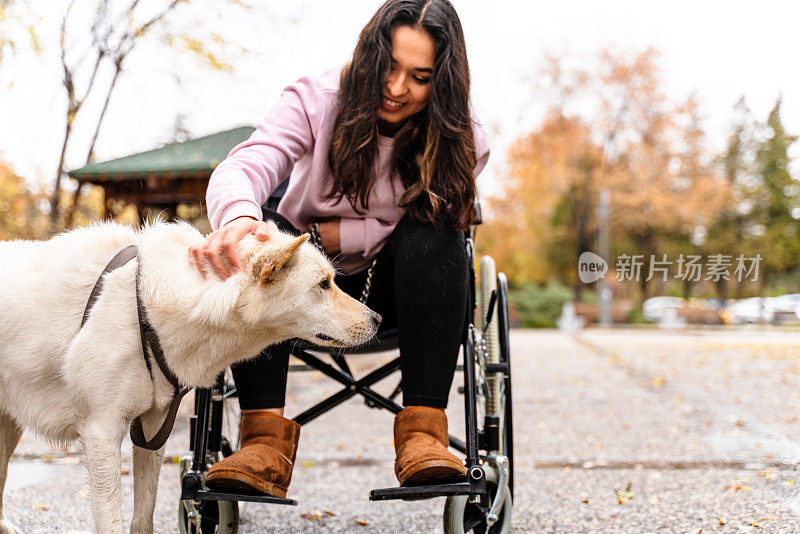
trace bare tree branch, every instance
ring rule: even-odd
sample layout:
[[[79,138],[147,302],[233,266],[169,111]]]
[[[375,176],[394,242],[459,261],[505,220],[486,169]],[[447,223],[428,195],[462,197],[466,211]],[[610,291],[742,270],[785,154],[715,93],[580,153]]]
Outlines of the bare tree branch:
[[[62,22],[60,34],[61,56],[61,60],[64,73],[64,78],[63,82],[68,94],[68,104],[67,119],[64,139],[54,182],[54,189],[53,194],[50,200],[50,216],[51,230],[54,231],[58,220],[59,210],[59,203],[61,191],[61,180],[64,170],[64,165],[66,150],[68,145],[74,118],[77,111],[74,95],[74,85],[72,77],[72,73],[66,62],[66,23],[75,0],[72,0],[67,8]]]
[[[104,102],[103,107],[96,124],[94,133],[89,147],[87,153],[85,165],[90,164],[93,158],[94,150],[105,115],[117,81],[122,69],[121,64],[122,60],[115,62],[115,69],[113,77]],[[74,215],[77,208],[77,201],[80,195],[83,184],[80,184],[74,195],[72,203],[67,212],[65,220],[65,227],[71,227],[74,219]]]
[[[133,32],[129,32],[123,39],[119,45],[123,45],[126,38],[130,43],[125,53],[129,52],[133,47],[135,42],[135,38],[142,35],[154,24],[161,20],[174,9],[177,5],[184,0],[172,0],[168,6],[163,11],[146,22]]]

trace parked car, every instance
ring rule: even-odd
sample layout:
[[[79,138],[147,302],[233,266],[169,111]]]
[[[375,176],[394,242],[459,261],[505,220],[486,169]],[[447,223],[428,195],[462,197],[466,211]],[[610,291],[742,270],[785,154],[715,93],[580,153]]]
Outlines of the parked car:
[[[774,298],[751,297],[739,300],[731,304],[726,310],[723,315],[726,323],[734,324],[757,323],[772,323],[775,317],[775,307]]]
[[[787,294],[775,297],[771,299],[771,305],[774,311],[773,322],[781,324],[797,324],[800,320],[800,294]]]
[[[673,309],[677,310],[683,308],[687,303],[685,299],[678,297],[660,296],[647,299],[642,305],[642,313],[645,319],[654,322],[664,319],[669,309]]]

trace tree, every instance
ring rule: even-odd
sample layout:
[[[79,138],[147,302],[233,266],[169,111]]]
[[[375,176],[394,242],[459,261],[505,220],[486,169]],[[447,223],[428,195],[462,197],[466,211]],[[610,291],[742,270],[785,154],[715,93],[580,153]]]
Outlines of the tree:
[[[0,159],[0,240],[5,240],[21,238],[26,239],[42,238],[46,233],[47,223],[39,205],[47,199],[45,195],[30,189],[23,178],[15,173],[11,165]]]
[[[510,178],[494,205],[497,226],[491,253],[510,259],[511,269],[516,269],[523,257],[532,258],[535,268],[521,271],[516,277],[538,280],[555,274],[547,266],[559,265],[558,278],[574,281],[578,297],[582,286],[576,279],[578,254],[592,249],[597,232],[594,214],[600,186],[610,191],[612,231],[616,243],[631,242],[647,260],[677,235],[690,235],[697,224],[709,225],[725,202],[727,189],[706,149],[698,105],[692,97],[676,104],[664,95],[654,49],[630,56],[601,52],[593,69],[565,69],[563,59],[548,57],[543,85],[550,94],[551,106],[542,125],[518,140],[509,152]],[[639,279],[641,300],[647,296],[647,262]]]
[[[92,162],[94,149],[115,88],[124,70],[125,62],[140,44],[147,39],[159,39],[169,48],[191,52],[203,65],[216,70],[232,70],[225,57],[230,45],[221,35],[206,31],[195,19],[188,26],[181,23],[191,18],[191,8],[196,7],[196,12],[203,12],[208,19],[219,14],[220,6],[250,7],[238,0],[230,0],[223,4],[210,4],[201,0],[161,0],[155,9],[151,3],[144,7],[139,0],[96,0],[92,3],[80,3],[77,9],[75,0],[71,0],[64,13],[60,27],[59,46],[63,75],[62,82],[67,98],[63,128],[65,133],[50,199],[50,212],[51,230],[55,230],[59,222],[61,193],[65,170],[65,160],[77,118],[88,98],[97,99],[103,102],[99,115],[94,119],[93,134],[86,150],[86,164]],[[80,192],[78,187],[64,226],[71,225]],[[88,29],[73,20],[91,19]],[[82,18],[74,17],[78,10],[82,10]],[[111,70],[105,77],[99,74],[105,70]]]
[[[796,264],[800,254],[800,236],[798,232],[798,219],[800,219],[800,182],[789,173],[790,159],[788,155],[789,148],[798,138],[786,133],[780,117],[781,98],[779,98],[770,113],[766,124],[769,137],[761,143],[756,156],[756,164],[761,180],[753,195],[753,212],[756,225],[749,230],[755,233],[758,248],[764,257],[763,266],[762,289],[766,286],[771,277],[788,272]]]
[[[31,16],[27,5],[18,5],[12,0],[0,0],[0,64],[9,56],[14,53],[20,44],[28,44],[38,56],[41,52],[41,46],[40,39],[31,21]]]
[[[590,129],[577,118],[562,116],[555,110],[534,131],[518,140],[510,149],[509,160],[511,167],[502,195],[489,200],[488,209],[497,215],[485,231],[489,234],[487,241],[493,243],[492,252],[512,280],[517,283],[528,279],[543,282],[551,278],[570,279],[573,283],[580,284],[571,267],[576,264],[581,251],[590,249],[596,231],[591,213],[603,169],[601,149],[592,141]],[[580,294],[580,285],[574,287]]]
[[[750,230],[758,224],[754,221],[752,193],[760,182],[755,163],[758,146],[756,135],[757,126],[743,96],[734,107],[734,120],[725,151],[718,158],[730,192],[730,201],[718,216],[717,221],[708,228],[707,237],[694,244],[698,247],[703,247],[708,251],[728,255],[734,258],[740,254],[750,258],[758,252]],[[732,279],[728,281],[720,280],[718,295],[723,298],[730,298],[729,287],[735,286],[734,298],[742,298],[744,284]],[[688,296],[688,285],[685,289],[685,296]]]

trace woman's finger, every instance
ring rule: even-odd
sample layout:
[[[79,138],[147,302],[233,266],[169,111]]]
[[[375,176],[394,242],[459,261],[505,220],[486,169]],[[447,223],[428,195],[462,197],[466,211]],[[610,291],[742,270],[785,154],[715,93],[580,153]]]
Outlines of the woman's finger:
[[[238,256],[238,250],[239,236],[233,235],[223,241],[221,253],[223,261],[229,265],[232,272],[238,272],[240,269],[240,262]]]
[[[270,238],[268,230],[270,226],[266,222],[260,221],[255,223],[255,227],[252,231],[258,240],[265,241]]]
[[[196,247],[190,247],[189,250],[190,263],[198,270],[203,278],[206,278],[206,273],[205,264],[203,260],[202,252]]]
[[[224,263],[222,258],[223,242],[223,235],[214,236],[211,244],[205,249],[204,256],[211,266],[213,271],[223,280],[227,279],[230,275],[228,269]]]

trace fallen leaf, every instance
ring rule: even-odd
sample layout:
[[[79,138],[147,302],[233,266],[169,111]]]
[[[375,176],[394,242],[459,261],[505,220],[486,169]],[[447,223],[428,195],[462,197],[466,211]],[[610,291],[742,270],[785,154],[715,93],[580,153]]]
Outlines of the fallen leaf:
[[[320,510],[311,510],[311,511],[301,514],[301,517],[311,520],[320,520],[326,518],[326,513]]]
[[[360,520],[356,520],[356,523],[359,525],[363,526],[367,526],[370,524],[366,521]]]
[[[759,527],[760,525],[757,520],[753,520],[748,523],[748,524],[753,527]]]
[[[316,464],[312,461],[302,461],[300,465],[303,467],[312,467]]]
[[[733,485],[735,486],[726,486],[725,488],[726,490],[743,491],[748,491],[752,490],[749,487],[745,486],[737,485]]]
[[[718,520],[720,525],[725,525],[727,523],[727,519],[724,517],[720,517]]]
[[[121,475],[125,476],[126,475],[130,475],[130,471],[128,470],[122,470],[121,473]]]
[[[691,534],[700,534],[704,528],[700,527],[691,532],[693,533]]]
[[[47,510],[51,508],[50,505],[43,503],[35,502],[31,502],[30,505],[32,510]]]
[[[790,486],[794,484],[794,481],[792,480],[788,480],[784,481],[784,483],[785,485]]]
[[[590,504],[590,500],[589,498],[585,498],[581,501],[585,504]]]
[[[336,514],[330,511],[326,510],[324,510],[324,513],[329,516],[336,516]]]
[[[763,520],[761,521],[771,520],[775,520],[778,518],[774,516],[765,516],[761,518]]]
[[[619,504],[625,504],[631,500],[635,495],[631,490],[632,485],[633,484],[629,482],[625,490],[614,489]]]

